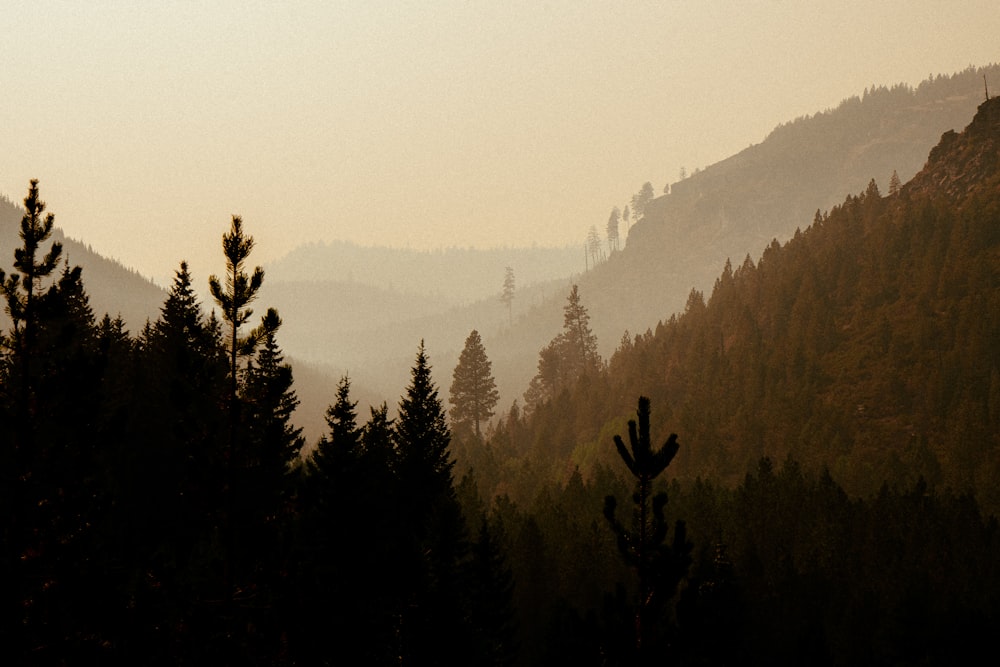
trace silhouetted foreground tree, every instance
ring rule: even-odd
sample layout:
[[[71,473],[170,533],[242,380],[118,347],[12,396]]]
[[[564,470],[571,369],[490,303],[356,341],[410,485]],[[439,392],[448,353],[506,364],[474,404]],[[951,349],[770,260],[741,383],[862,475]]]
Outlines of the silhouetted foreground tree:
[[[635,648],[637,664],[649,664],[660,661],[666,648],[664,609],[666,602],[675,594],[691,563],[692,545],[686,540],[686,529],[683,521],[676,522],[672,544],[665,543],[668,528],[663,511],[668,499],[664,490],[653,495],[653,482],[668,466],[678,451],[677,436],[673,433],[659,450],[653,451],[650,439],[650,400],[642,396],[638,400],[637,419],[628,421],[630,452],[619,435],[613,437],[619,455],[635,479],[632,525],[628,528],[616,516],[617,501],[612,494],[605,498],[604,513],[618,539],[618,548],[628,564],[635,570],[637,578],[636,608],[634,614]]]

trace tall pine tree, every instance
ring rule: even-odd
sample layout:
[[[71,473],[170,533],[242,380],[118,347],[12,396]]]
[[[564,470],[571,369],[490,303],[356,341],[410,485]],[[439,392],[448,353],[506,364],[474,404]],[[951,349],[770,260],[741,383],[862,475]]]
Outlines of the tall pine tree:
[[[660,615],[666,602],[674,595],[680,582],[686,575],[691,562],[691,545],[686,539],[685,523],[680,520],[676,523],[672,545],[665,543],[668,529],[664,514],[667,497],[666,491],[653,494],[652,481],[663,472],[673,459],[679,448],[676,435],[672,434],[659,450],[653,452],[650,436],[650,400],[641,396],[638,400],[637,419],[628,421],[630,449],[626,447],[620,436],[616,435],[613,440],[619,455],[635,479],[631,528],[616,518],[617,499],[610,495],[605,498],[604,513],[618,539],[618,547],[628,565],[636,571],[637,579],[636,605],[634,616],[635,664],[652,664],[662,658],[666,638],[663,633],[663,620]]]
[[[462,639],[467,636],[462,632],[461,589],[459,566],[466,548],[467,533],[453,483],[453,462],[449,453],[450,434],[425,350],[421,340],[410,383],[399,405],[399,415],[395,430],[399,531],[402,542],[400,551],[399,588],[401,594],[398,621],[399,652],[404,663],[431,664],[457,664],[463,650]]]
[[[453,380],[450,390],[450,401],[453,406],[450,412],[453,426],[458,430],[467,430],[473,427],[477,439],[481,437],[481,423],[489,420],[493,415],[499,396],[492,373],[490,361],[487,356],[478,331],[473,330],[467,338],[458,363],[453,373]]]

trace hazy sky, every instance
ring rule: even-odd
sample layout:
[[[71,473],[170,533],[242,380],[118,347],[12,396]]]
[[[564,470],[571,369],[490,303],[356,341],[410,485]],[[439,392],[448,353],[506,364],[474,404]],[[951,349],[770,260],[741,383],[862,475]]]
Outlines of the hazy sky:
[[[832,107],[871,84],[917,83],[928,76],[1000,61],[1000,13],[995,0],[863,2],[825,0],[606,2],[583,0],[410,1],[223,2],[4,1],[0,7],[0,193],[20,203],[31,178],[39,178],[42,195],[66,233],[166,284],[181,259],[188,259],[198,281],[222,268],[220,240],[235,212],[258,241],[253,259],[262,264],[309,240],[347,239],[363,243],[425,247],[582,243],[590,224],[602,228],[613,205],[622,205],[648,179],[658,191],[681,169],[704,167],[762,140],[777,124]]]

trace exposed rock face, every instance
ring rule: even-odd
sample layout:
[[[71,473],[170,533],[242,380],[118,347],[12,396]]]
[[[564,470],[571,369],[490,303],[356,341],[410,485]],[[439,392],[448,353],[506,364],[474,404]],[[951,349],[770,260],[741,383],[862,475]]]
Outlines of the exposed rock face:
[[[973,120],[961,134],[951,131],[945,132],[937,146],[931,151],[926,165],[904,188],[904,192],[911,196],[930,194],[956,199],[962,197],[984,182],[996,176],[1000,166],[1000,98],[994,98],[981,103]]]

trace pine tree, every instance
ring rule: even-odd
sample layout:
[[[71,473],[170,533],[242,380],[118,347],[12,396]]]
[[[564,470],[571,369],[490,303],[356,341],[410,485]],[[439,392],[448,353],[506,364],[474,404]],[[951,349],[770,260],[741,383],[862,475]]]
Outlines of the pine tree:
[[[499,395],[491,369],[491,363],[487,356],[478,331],[473,330],[466,339],[464,347],[453,373],[453,382],[450,389],[450,402],[454,406],[450,411],[452,423],[456,430],[474,427],[474,432],[477,439],[481,437],[481,423],[489,420],[494,414],[494,409],[499,399]]]
[[[686,539],[685,523],[681,521],[676,522],[672,544],[665,544],[668,528],[664,515],[667,495],[664,491],[653,495],[652,483],[668,466],[679,449],[676,434],[672,434],[659,450],[652,451],[650,436],[650,400],[644,396],[638,399],[637,419],[628,422],[631,453],[619,435],[614,436],[614,443],[619,455],[635,479],[634,505],[632,527],[628,528],[616,518],[617,501],[611,494],[605,498],[604,513],[618,539],[618,547],[628,565],[636,571],[638,581],[635,614],[635,647],[639,665],[652,661],[654,652],[658,650],[656,632],[661,626],[657,618],[664,605],[675,593],[679,584],[689,570],[692,546]]]
[[[542,402],[551,398],[563,389],[583,376],[599,373],[602,363],[597,350],[597,340],[589,326],[589,313],[581,303],[577,284],[573,285],[564,308],[564,324],[563,331],[539,352],[538,371],[532,380],[525,394],[526,409],[529,413]]]
[[[19,235],[24,245],[14,251],[14,268],[18,273],[7,276],[0,270],[0,286],[6,301],[6,310],[12,321],[13,327],[8,340],[13,356],[13,365],[8,366],[8,373],[15,376],[18,388],[19,410],[22,420],[21,438],[31,437],[24,430],[29,428],[29,412],[33,402],[31,396],[35,379],[32,367],[35,351],[38,323],[38,302],[43,280],[55,270],[62,253],[62,245],[55,241],[39,262],[38,257],[42,245],[51,235],[54,224],[54,216],[51,212],[43,216],[46,204],[39,199],[38,180],[32,178],[24,205],[25,213],[21,220]]]
[[[132,472],[120,478],[119,520],[126,538],[126,551],[133,555],[127,595],[135,600],[134,613],[138,630],[134,642],[150,655],[173,656],[196,640],[170,619],[193,617],[204,612],[204,600],[218,600],[224,596],[216,577],[206,577],[204,573],[218,571],[223,559],[215,543],[222,523],[224,456],[228,434],[226,416],[219,406],[226,404],[227,362],[217,321],[206,319],[193,289],[188,265],[182,261],[156,323],[147,325],[136,344],[133,394],[126,414],[126,445],[122,450],[122,466]]]
[[[372,529],[373,524],[385,528],[385,519],[374,515],[370,495],[390,493],[385,483],[371,489],[376,480],[363,469],[361,462],[361,428],[357,425],[356,403],[351,400],[349,378],[345,375],[339,380],[334,403],[325,411],[328,429],[307,461],[301,534],[302,560],[299,566],[297,607],[300,616],[294,624],[295,656],[304,663],[319,663],[332,649],[360,658],[375,638],[371,610],[366,607],[366,597],[376,586],[369,568],[375,554],[384,552],[383,545],[393,532],[385,529],[379,534]],[[347,544],[363,544],[364,548],[353,548]]]
[[[655,197],[655,193],[651,182],[645,182],[639,192],[634,195],[631,200],[633,217],[636,222],[645,215],[646,207]]]
[[[226,261],[225,288],[214,274],[209,277],[210,292],[222,311],[223,320],[229,325],[228,344],[230,390],[228,397],[230,428],[228,448],[225,456],[226,470],[222,484],[226,492],[223,532],[223,546],[225,561],[223,576],[227,606],[231,605],[237,592],[235,561],[239,555],[232,512],[237,509],[234,502],[243,492],[233,487],[238,476],[237,463],[247,452],[239,452],[238,433],[241,419],[240,380],[239,357],[252,354],[258,341],[254,335],[240,337],[240,329],[249,319],[253,312],[248,306],[255,299],[263,281],[264,273],[261,267],[256,267],[251,275],[245,272],[245,263],[254,246],[254,239],[244,233],[241,217],[233,215],[229,233],[224,234],[222,239],[223,251]]]
[[[617,251],[620,247],[619,225],[621,218],[621,213],[616,205],[611,212],[607,224],[606,231],[608,240],[609,254]]]
[[[302,429],[292,425],[291,416],[300,403],[293,389],[293,375],[291,366],[285,362],[283,354],[277,343],[276,334],[282,323],[275,309],[269,308],[253,335],[259,340],[259,348],[252,363],[247,368],[244,396],[249,408],[248,422],[251,435],[252,456],[265,477],[259,481],[267,486],[251,486],[259,493],[266,490],[283,497],[288,491],[287,477],[303,446]]]
[[[602,259],[601,239],[596,227],[592,225],[588,232],[586,244],[591,260],[591,266],[595,267]]]
[[[503,289],[501,297],[501,302],[507,306],[508,312],[509,326],[512,326],[512,304],[515,294],[515,280],[513,268],[508,265],[505,269],[505,275],[503,285]]]
[[[889,196],[893,196],[899,193],[902,187],[900,179],[896,170],[893,170],[889,183]]]
[[[601,363],[597,348],[597,340],[590,328],[588,311],[581,303],[577,284],[573,285],[564,308],[564,349],[562,350],[564,362],[568,369],[566,375],[574,379],[584,374],[599,371]]]
[[[464,522],[453,484],[453,463],[449,452],[450,434],[422,341],[421,341],[410,383],[399,405],[399,414],[395,429],[400,544],[399,590],[402,595],[399,609],[399,653],[405,663],[431,664],[456,662],[463,651],[459,640],[465,637],[462,631],[461,584],[458,571],[466,546],[466,534]]]
[[[224,321],[228,323],[230,328],[228,344],[230,361],[230,371],[231,401],[235,404],[237,398],[239,385],[238,358],[249,354],[253,351],[256,341],[254,337],[240,338],[239,328],[250,319],[254,311],[247,306],[255,299],[263,281],[264,273],[262,267],[256,267],[252,275],[248,275],[244,269],[246,261],[254,246],[253,237],[244,234],[241,217],[233,215],[230,231],[223,235],[223,249],[226,262],[225,289],[215,275],[210,276],[209,281],[210,292],[221,309]]]
[[[417,496],[413,500],[420,506],[419,498],[431,499],[452,493],[453,478],[452,473],[454,462],[450,459],[449,446],[451,437],[436,387],[431,377],[431,370],[422,340],[416,358],[416,364],[411,371],[411,382],[399,404],[398,418],[395,427],[395,437],[398,465],[398,473],[404,488]]]

